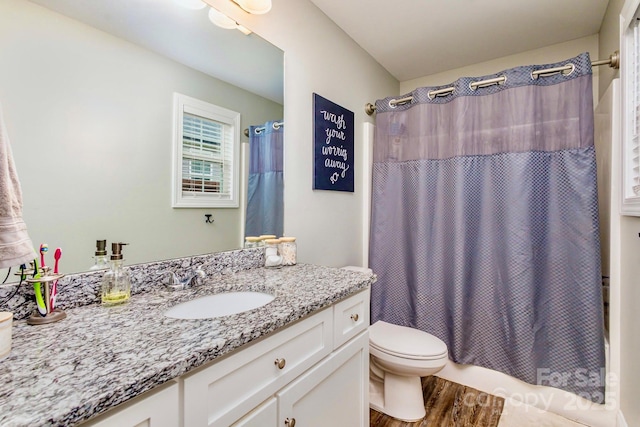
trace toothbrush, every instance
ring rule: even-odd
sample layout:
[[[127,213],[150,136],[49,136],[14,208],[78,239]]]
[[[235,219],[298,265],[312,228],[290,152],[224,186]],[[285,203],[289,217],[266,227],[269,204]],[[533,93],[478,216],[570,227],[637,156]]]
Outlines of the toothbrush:
[[[51,312],[54,311],[57,293],[57,286],[58,280],[55,280],[52,284],[49,307]],[[54,257],[55,261],[53,274],[58,274],[59,270],[58,269],[59,263],[62,253],[61,248],[57,248],[54,253]]]
[[[47,313],[47,309],[44,300],[42,296],[41,287],[41,282],[34,282],[34,289],[35,295],[38,311],[43,318]],[[38,268],[38,263],[37,258],[34,261],[35,270],[34,273],[34,279],[37,279],[41,277],[41,274]]]
[[[45,269],[44,268],[45,266],[45,260],[44,255],[47,251],[48,253],[48,245],[45,243],[44,243],[40,245],[40,254],[41,268]]]

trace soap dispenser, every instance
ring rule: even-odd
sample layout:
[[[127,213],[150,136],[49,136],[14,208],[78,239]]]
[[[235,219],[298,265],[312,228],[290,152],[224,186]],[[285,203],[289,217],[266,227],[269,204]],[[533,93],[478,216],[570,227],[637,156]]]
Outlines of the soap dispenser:
[[[110,268],[104,275],[102,281],[102,304],[106,306],[111,306],[125,303],[129,300],[131,291],[131,284],[128,271],[123,268],[122,246],[126,243],[112,243],[112,254],[110,258]]]
[[[90,269],[92,271],[108,269],[110,265],[108,260],[106,246],[106,240],[97,240],[96,243],[95,259],[94,264]]]

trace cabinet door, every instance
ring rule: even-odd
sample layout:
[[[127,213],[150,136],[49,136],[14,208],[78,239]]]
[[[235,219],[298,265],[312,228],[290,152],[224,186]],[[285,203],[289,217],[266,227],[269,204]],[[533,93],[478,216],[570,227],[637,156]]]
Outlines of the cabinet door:
[[[171,383],[173,384],[158,391],[155,390],[147,394],[144,394],[109,411],[102,415],[83,424],[82,427],[175,427],[180,425],[179,394],[179,388],[177,383]]]
[[[238,421],[231,425],[234,427],[274,427],[278,425],[277,420],[277,398],[272,397]]]
[[[263,340],[243,348],[224,359],[184,376],[184,427],[227,427],[263,402],[332,352],[333,336],[333,308],[327,308],[288,327]]]
[[[295,420],[295,425],[307,427],[345,426],[354,427],[369,427],[368,376],[368,331],[365,331],[278,393],[278,426],[292,426],[291,420]]]

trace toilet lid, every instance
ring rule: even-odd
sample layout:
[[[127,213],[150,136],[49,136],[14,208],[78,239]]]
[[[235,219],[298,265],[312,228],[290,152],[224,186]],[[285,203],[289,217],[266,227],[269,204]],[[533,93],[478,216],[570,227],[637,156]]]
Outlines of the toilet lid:
[[[378,350],[388,354],[409,359],[419,359],[423,360],[443,358],[447,354],[447,346],[442,340],[426,332],[412,328],[396,325],[381,321],[376,321],[369,329],[369,337],[370,345]]]

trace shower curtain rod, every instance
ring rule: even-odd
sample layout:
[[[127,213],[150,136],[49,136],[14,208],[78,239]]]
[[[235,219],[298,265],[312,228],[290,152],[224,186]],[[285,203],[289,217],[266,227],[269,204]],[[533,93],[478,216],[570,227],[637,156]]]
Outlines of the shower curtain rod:
[[[572,63],[565,66],[539,70],[533,71],[531,74],[532,79],[536,79],[541,76],[543,77],[559,73],[563,73],[570,74],[576,68]],[[616,50],[608,59],[602,60],[592,61],[591,65],[594,66],[608,65],[612,68],[619,69],[620,63],[620,58],[619,51]],[[486,87],[495,84],[503,84],[506,80],[505,76],[470,83],[470,88],[475,91],[477,88]],[[428,92],[429,99],[432,99],[437,96],[445,96],[450,94],[454,91],[454,87],[448,87]],[[408,96],[400,99],[392,99],[388,104],[393,107],[412,101],[413,96]],[[376,110],[376,106],[371,103],[366,103],[365,110],[366,114],[370,116],[374,114]]]
[[[280,122],[274,122],[272,125],[273,129],[277,130],[278,129],[283,125],[284,125],[284,121]],[[259,127],[255,129],[256,131],[256,133],[260,133],[261,131],[265,130],[265,127]],[[247,137],[249,137],[249,130],[247,127],[244,131],[244,135]]]

